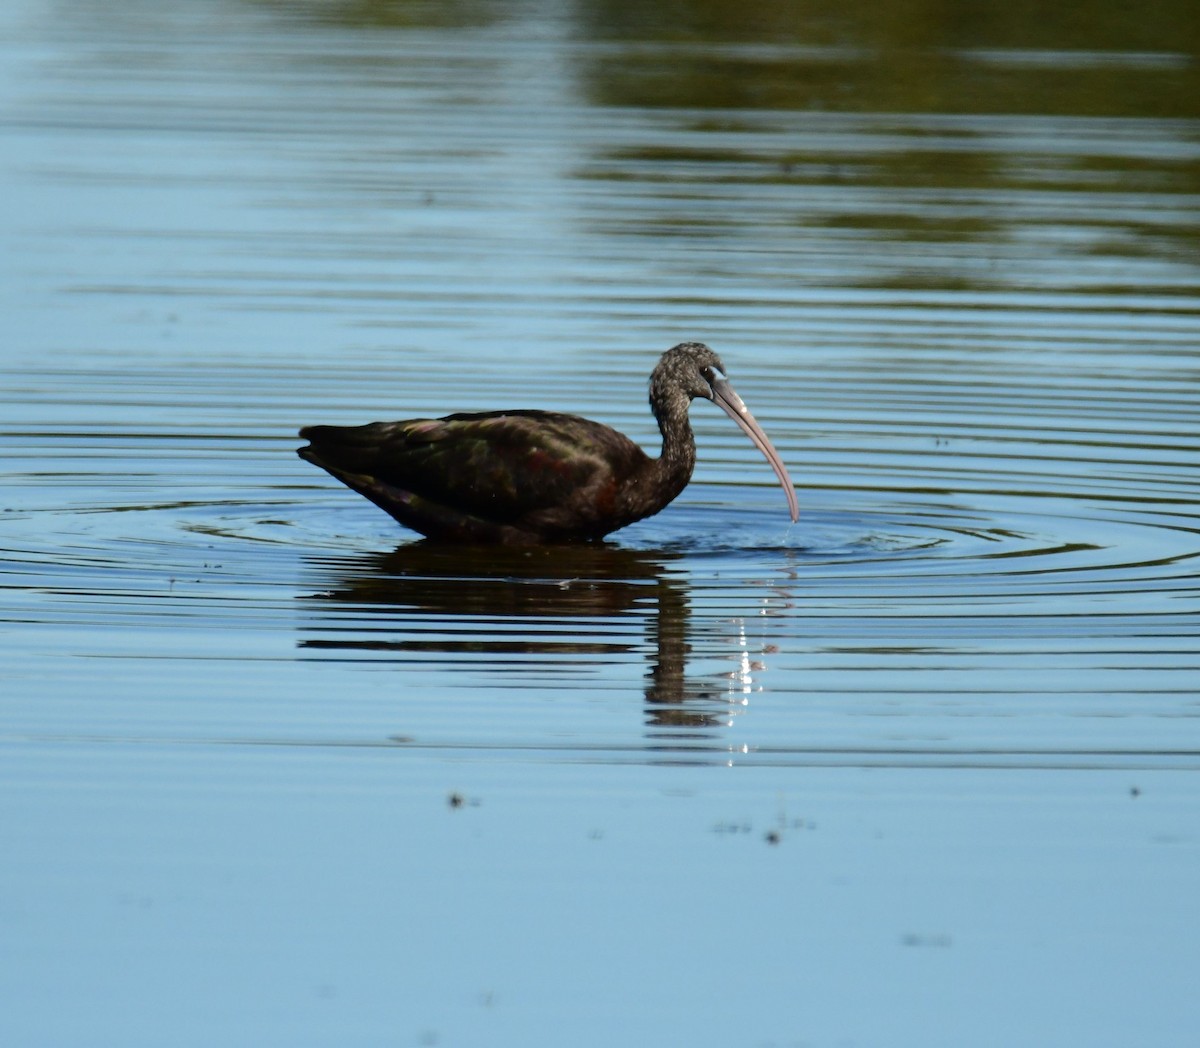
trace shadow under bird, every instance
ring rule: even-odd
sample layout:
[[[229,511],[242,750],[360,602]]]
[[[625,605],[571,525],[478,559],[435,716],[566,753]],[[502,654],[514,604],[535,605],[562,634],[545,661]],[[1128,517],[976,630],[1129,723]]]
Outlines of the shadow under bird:
[[[635,442],[606,425],[574,415],[532,410],[452,414],[439,419],[418,419],[347,427],[320,425],[302,428],[299,436],[311,442],[298,453],[377,505],[402,524],[432,539],[468,543],[531,545],[594,540],[662,510],[684,489],[691,477],[697,454],[688,416],[691,401],[698,397],[711,400],[728,414],[763,453],[785,490],[792,521],[798,520],[798,499],[780,456],[727,379],[719,356],[702,342],[676,345],[661,357],[650,378],[649,402],[662,434],[662,455],[652,459]]]

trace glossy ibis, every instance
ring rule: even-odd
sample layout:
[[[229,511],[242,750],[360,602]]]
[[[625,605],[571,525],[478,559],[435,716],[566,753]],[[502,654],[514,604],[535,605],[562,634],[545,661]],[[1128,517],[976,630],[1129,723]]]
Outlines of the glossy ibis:
[[[578,416],[531,410],[452,414],[440,419],[420,419],[346,427],[321,425],[303,428],[299,435],[311,442],[297,453],[376,504],[402,524],[429,537],[444,541],[522,545],[594,540],[662,510],[685,488],[693,472],[696,450],[688,415],[692,398],[709,398],[729,415],[764,454],[785,489],[792,521],[798,520],[798,500],[781,458],[726,378],[720,358],[705,344],[690,342],[675,346],[662,355],[650,378],[649,401],[662,434],[662,456],[652,459],[631,439],[605,425]]]

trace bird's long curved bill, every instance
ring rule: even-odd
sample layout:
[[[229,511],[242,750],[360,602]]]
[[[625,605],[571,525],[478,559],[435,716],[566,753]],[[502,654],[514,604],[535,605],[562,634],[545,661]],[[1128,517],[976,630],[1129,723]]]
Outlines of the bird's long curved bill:
[[[794,486],[778,453],[741,398],[734,390],[728,381],[718,377],[710,382],[713,393],[713,401],[727,413],[747,435],[768,461],[783,487],[786,495],[792,522],[798,521],[799,509]]]

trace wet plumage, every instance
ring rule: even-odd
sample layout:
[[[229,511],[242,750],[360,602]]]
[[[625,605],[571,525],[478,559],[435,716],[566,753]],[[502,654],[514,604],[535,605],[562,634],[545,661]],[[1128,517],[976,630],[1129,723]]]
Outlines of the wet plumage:
[[[687,414],[693,397],[711,399],[732,416],[766,456],[786,490],[793,521],[798,517],[794,490],[778,455],[726,379],[718,355],[701,343],[684,343],[663,354],[651,377],[650,402],[663,436],[662,455],[652,459],[633,441],[606,425],[573,415],[525,410],[465,414],[349,427],[311,425],[299,433],[311,443],[297,452],[414,530],[439,540],[482,543],[531,544],[593,540],[660,511],[685,488],[695,464],[695,445]]]

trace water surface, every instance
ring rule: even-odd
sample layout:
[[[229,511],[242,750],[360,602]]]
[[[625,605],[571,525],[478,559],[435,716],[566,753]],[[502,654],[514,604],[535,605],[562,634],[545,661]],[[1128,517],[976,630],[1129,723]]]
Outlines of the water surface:
[[[2,266],[0,620],[4,1040],[20,1044],[489,1044],[654,1042],[725,1045],[1187,1043],[1197,1021],[1200,718],[1200,148],[1196,52],[1182,3],[1135,14],[1095,2],[1076,23],[1022,11],[957,21],[915,2],[870,19],[823,6],[700,5],[665,23],[628,4],[574,10],[546,4],[24,3],[6,7],[1,58],[5,262]],[[767,465],[720,412],[694,405],[700,460],[694,482],[670,509],[591,548],[523,551],[446,550],[422,541],[294,455],[297,427],[513,406],[573,411],[606,421],[654,449],[644,382],[659,352],[687,338],[714,344],[801,488],[796,526]]]

